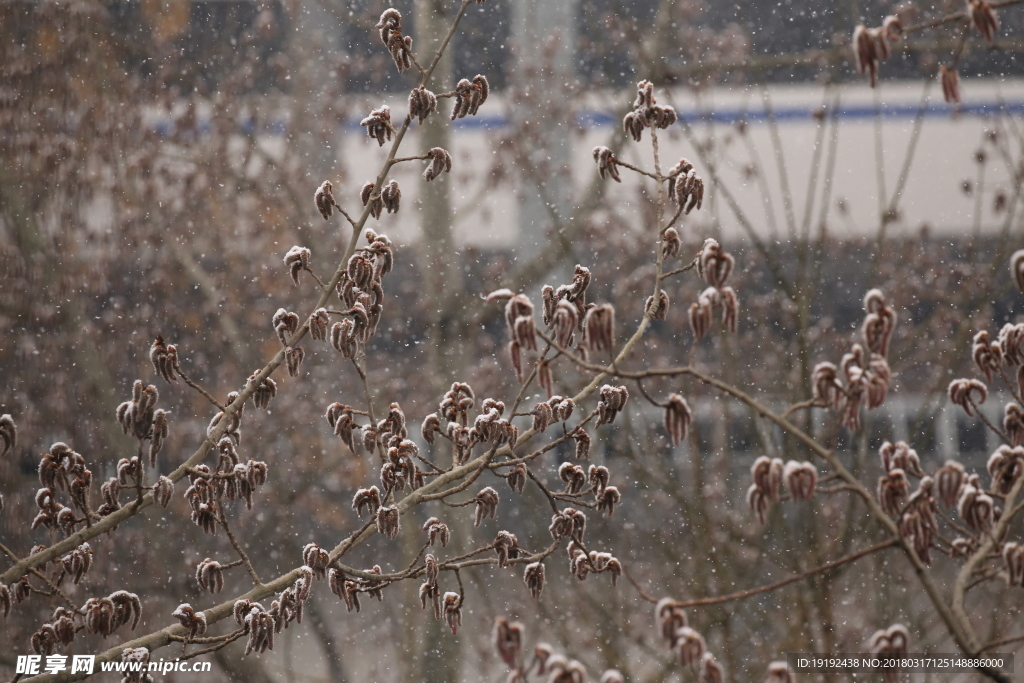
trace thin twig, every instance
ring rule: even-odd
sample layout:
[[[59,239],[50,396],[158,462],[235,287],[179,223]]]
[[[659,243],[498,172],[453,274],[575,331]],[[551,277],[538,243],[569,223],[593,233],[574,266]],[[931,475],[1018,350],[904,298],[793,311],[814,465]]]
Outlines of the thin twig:
[[[239,555],[242,562],[250,575],[254,583],[259,588],[262,584],[249,558],[233,534],[228,524],[224,510],[224,505],[218,506],[218,521],[224,529],[228,537],[231,544]]]
[[[793,583],[804,580],[817,574],[828,571],[857,560],[867,555],[899,544],[898,539],[890,539],[839,559],[771,584],[727,595],[676,602],[676,606],[683,608],[712,605],[746,598],[773,591]]]
[[[207,400],[221,411],[225,410],[224,406],[210,393],[193,380],[176,364],[174,368],[178,375],[183,379],[186,384],[204,396]]]

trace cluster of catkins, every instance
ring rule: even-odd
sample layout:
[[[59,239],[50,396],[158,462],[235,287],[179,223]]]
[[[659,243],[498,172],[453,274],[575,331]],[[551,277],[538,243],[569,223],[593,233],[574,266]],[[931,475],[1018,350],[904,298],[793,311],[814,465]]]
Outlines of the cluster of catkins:
[[[590,269],[576,264],[572,282],[555,288],[549,285],[542,287],[543,309],[543,320],[550,338],[561,348],[569,348],[575,345],[580,356],[585,360],[591,352],[612,351],[615,343],[615,312],[611,304],[595,304],[586,302],[586,293],[591,281]],[[490,293],[485,300],[489,302],[507,300],[505,311],[506,324],[510,339],[509,352],[518,381],[523,380],[522,350],[537,351],[537,336],[533,304],[525,294],[514,294],[510,289],[500,289]],[[552,396],[553,383],[549,364],[544,363],[538,370],[538,383]]]
[[[882,509],[897,520],[901,535],[910,542],[921,561],[930,565],[930,549],[937,546],[938,534],[937,514],[940,506],[956,510],[966,527],[956,527],[966,534],[955,538],[945,550],[955,556],[967,557],[979,549],[979,539],[989,533],[1002,513],[992,496],[1006,496],[1024,475],[1024,447],[1002,445],[990,456],[987,467],[991,480],[987,491],[977,474],[968,474],[959,462],[949,460],[930,477],[922,471],[917,453],[904,442],[890,443],[885,441],[879,451],[884,474],[879,479],[877,496]],[[1024,569],[1024,552],[1020,545],[1001,538],[996,540],[1002,546],[1007,580],[1012,585],[1021,585],[1021,573]],[[912,494],[909,480],[913,476],[921,479]]]
[[[705,190],[704,180],[697,175],[692,163],[684,158],[671,168],[668,175],[669,180],[668,187],[668,194],[678,206],[681,211],[688,215],[695,208],[699,210],[702,206]]]
[[[378,220],[386,208],[388,213],[397,213],[400,206],[401,192],[396,180],[392,179],[379,192],[375,192],[376,186],[374,182],[368,181],[363,187],[360,194],[360,199],[363,206],[369,206],[370,215]]]
[[[230,500],[245,499],[248,510],[252,508],[252,497],[254,490],[266,483],[267,477],[267,467],[266,462],[251,460],[245,463],[240,463],[235,450],[235,443],[225,435],[218,445],[220,455],[216,471],[211,471],[208,465],[201,464],[189,471],[190,486],[186,490],[184,496],[190,505],[192,521],[207,534],[215,535],[221,506],[225,497]]]
[[[697,261],[698,272],[709,285],[698,297],[698,301],[689,307],[689,323],[698,343],[711,327],[715,307],[722,307],[722,323],[729,330],[735,333],[738,323],[738,298],[732,287],[725,285],[736,262],[730,254],[724,251],[716,240],[708,238],[705,242]]]
[[[468,115],[476,115],[489,96],[489,82],[485,76],[478,74],[472,80],[462,79],[457,83],[453,94],[455,99],[451,115],[451,120],[461,119]]]
[[[273,649],[275,635],[288,627],[293,622],[301,624],[305,604],[310,596],[314,580],[328,577],[327,567],[330,563],[330,555],[315,543],[308,543],[303,550],[303,564],[295,571],[298,575],[294,583],[283,590],[272,602],[269,611],[260,603],[244,599],[236,600],[233,609],[233,617],[248,638],[244,654],[261,653]],[[201,635],[206,629],[206,618],[203,613],[194,611],[189,604],[182,604],[173,614],[187,631],[187,638],[192,639]],[[209,565],[209,559],[200,564],[200,569]],[[333,574],[337,570],[331,569],[333,590]]]
[[[782,500],[783,486],[788,493],[791,501],[797,502],[810,500],[814,495],[817,483],[818,475],[816,468],[810,462],[799,462],[791,460],[784,463],[782,459],[759,456],[750,468],[753,481],[747,492],[747,503],[761,524],[764,524],[771,504]]]
[[[856,27],[853,36],[853,45],[858,72],[862,75],[868,75],[872,86],[877,85],[879,63],[888,59],[891,53],[890,42],[898,42],[903,34],[903,27],[898,17],[889,15],[883,22],[882,26],[875,28],[868,28],[861,24]],[[999,23],[995,12],[988,0],[966,0],[966,14],[971,24],[984,39],[992,43],[999,28]],[[947,103],[961,103],[959,74],[954,66],[940,65],[939,76],[943,91],[944,98]]]
[[[621,500],[621,495],[618,488],[609,484],[610,478],[610,472],[606,467],[592,464],[585,473],[582,467],[566,461],[559,466],[558,473],[559,478],[565,485],[563,492],[565,496],[580,496],[593,494],[595,498],[594,505],[599,512],[606,512],[610,517]]]
[[[899,18],[893,15],[884,18],[882,26],[868,29],[865,25],[859,25],[855,28],[853,36],[853,44],[858,72],[862,75],[868,75],[872,87],[877,86],[879,63],[888,59],[891,53],[890,42],[898,42],[903,34],[903,28]]]
[[[388,583],[384,581],[366,578],[348,578],[340,569],[332,568],[328,571],[328,581],[332,592],[344,601],[347,610],[359,612],[361,608],[359,597],[359,593],[365,593],[379,601],[383,601],[383,589]],[[382,571],[380,565],[374,565],[372,569],[365,573],[380,575]]]
[[[891,373],[887,357],[897,318],[880,290],[872,289],[865,295],[864,304],[866,315],[862,329],[865,346],[855,342],[848,353],[844,355],[838,369],[833,363],[823,362],[816,365],[812,373],[813,393],[814,399],[834,410],[840,412],[843,426],[852,431],[860,429],[862,403],[869,411],[879,407],[885,401],[891,379]]]
[[[524,656],[524,626],[518,622],[511,622],[502,616],[495,619],[493,638],[495,648],[501,659],[511,670],[505,683],[526,683],[534,673],[548,683],[585,683],[589,681],[588,673],[583,664],[556,653],[549,644],[541,642],[535,646],[531,660],[527,663]],[[618,670],[608,669],[601,675],[600,683],[625,683],[625,678]]]
[[[991,495],[987,493],[977,474],[968,474],[960,463],[950,460],[937,470],[934,476],[935,497],[944,507],[956,509],[960,517],[974,534],[983,535],[989,532],[1002,513]],[[991,478],[991,491],[1000,496],[1005,495],[1024,473],[1024,448],[1002,446],[989,458],[988,468]],[[962,538],[953,540],[954,549],[958,554],[969,555],[977,546],[976,537]]]
[[[901,536],[908,540],[918,557],[926,564],[930,564],[930,549],[934,544],[938,531],[936,516],[937,507],[934,480],[923,473],[917,452],[902,440],[894,443],[885,441],[878,451],[883,473],[878,482],[877,499],[884,512],[897,520]],[[920,478],[917,489],[911,493],[909,480],[911,476]]]
[[[686,668],[697,668],[702,683],[720,683],[724,678],[723,668],[708,650],[704,637],[697,631],[689,626],[686,614],[676,601],[670,598],[663,598],[656,604],[655,611],[656,624],[659,635],[676,654],[681,667]]]
[[[158,334],[150,350],[150,359],[155,371],[168,382],[176,381],[176,373],[181,373],[176,346],[172,344],[165,344],[163,337]]]
[[[887,656],[897,658],[906,656],[909,648],[909,632],[906,627],[901,624],[894,624],[886,629],[880,629],[874,633],[868,641],[869,651],[873,656]],[[887,683],[897,683],[900,679],[901,670],[897,668],[885,669],[884,676]]]
[[[633,110],[626,114],[623,120],[623,129],[637,142],[641,141],[642,133],[645,128],[657,128],[664,129],[676,122],[677,118],[675,110],[670,106],[660,106],[656,104],[656,98],[653,93],[653,84],[645,79],[637,84],[637,94]]]
[[[435,619],[444,619],[454,635],[461,626],[463,597],[460,593],[449,591],[441,594],[438,579],[441,566],[436,556],[431,553],[425,556],[423,565],[420,569],[426,579],[419,589],[421,608],[425,609],[428,604],[432,604]],[[439,542],[443,548],[449,542],[450,534],[448,527],[433,516],[422,526],[428,537],[428,545],[433,546]],[[502,531],[495,546],[499,553],[499,560],[504,547],[507,561],[510,546],[518,553],[518,545],[514,535]]]
[[[568,539],[566,550],[569,558],[569,571],[579,580],[584,580],[592,573],[609,573],[614,586],[623,571],[622,563],[608,552],[587,551],[584,542],[587,521],[585,513],[569,507],[553,515],[549,528],[549,532],[555,542]],[[539,568],[539,577],[541,584],[534,593],[538,596],[543,586],[543,566],[538,563],[528,565],[524,579],[533,592],[534,586],[530,583],[538,578],[536,574]],[[607,481],[608,471],[597,472],[591,467],[595,479]],[[566,474],[564,464],[558,474]],[[572,486],[571,481],[567,481],[567,486]],[[579,468],[570,465],[574,470]],[[616,498],[619,493],[615,490]],[[569,476],[562,479],[569,480]]]
[[[166,411],[155,408],[160,394],[154,385],[146,385],[140,380],[136,380],[133,385],[133,396],[131,400],[121,403],[116,410],[117,419],[124,433],[131,434],[140,441],[150,440],[149,451],[151,466],[155,466],[155,460],[168,434],[168,417]],[[162,344],[162,340],[158,337],[154,345]],[[158,364],[154,360],[154,369]]]
[[[403,72],[412,67],[412,37],[403,36],[401,22],[402,18],[401,14],[397,9],[389,8],[382,13],[379,22],[374,26],[380,31],[380,38],[391,54],[399,73]]]
[[[64,506],[56,500],[57,491],[66,491],[73,506],[87,516],[91,514],[88,500],[93,473],[86,466],[84,457],[62,442],[56,442],[41,458],[38,469],[38,476],[41,487],[36,494],[35,501],[39,510],[30,527],[34,529],[41,525],[53,531],[60,529],[69,537],[73,532],[76,524],[85,522],[85,518],[76,518],[73,509]],[[101,510],[99,514],[108,514],[108,510]]]
[[[269,611],[261,603],[243,599],[236,601],[233,608],[233,617],[242,630],[248,637],[244,654],[248,655],[252,652],[260,653],[273,649],[275,635],[288,627],[292,622],[301,623],[304,606],[310,595],[314,578],[323,578],[323,572],[315,572],[309,565],[303,565],[297,571],[299,575],[293,584],[282,591],[272,603]],[[189,632],[188,638],[193,638],[205,629],[205,616],[200,612],[194,612],[189,605],[183,604],[173,614]],[[309,545],[304,555],[308,554]]]
[[[474,420],[473,427],[469,427],[469,415],[475,405],[475,395],[470,385],[456,381],[442,399],[438,411],[426,416],[421,426],[421,434],[427,443],[433,445],[438,434],[451,442],[453,451],[453,465],[457,466],[467,462],[474,446],[485,443],[495,448],[507,444],[514,448],[519,436],[519,429],[504,417],[505,406],[503,402],[488,398],[482,402],[480,412]],[[442,419],[448,424],[442,428]]]
[[[356,250],[336,286],[340,302],[349,310],[329,312],[326,308],[318,308],[308,319],[309,334],[315,341],[325,341],[329,336],[332,346],[347,359],[355,359],[359,349],[374,335],[383,311],[383,277],[392,270],[394,262],[393,247],[386,235],[379,235],[368,228],[364,234],[369,244]],[[304,353],[301,347],[289,346],[288,341],[300,327],[299,316],[282,308],[278,310],[273,319],[273,324],[285,349],[286,365],[290,376],[297,376]],[[276,383],[267,376],[252,396],[257,407],[265,408],[277,391]],[[308,250],[294,246],[289,253],[305,254],[305,264],[298,269],[308,269]],[[342,315],[342,320],[331,325],[331,313]],[[298,275],[293,261],[291,266],[293,279]],[[255,373],[249,380],[256,381]]]
[[[370,115],[360,121],[360,125],[367,128],[367,133],[370,138],[376,140],[380,147],[384,145],[386,140],[390,141],[394,133],[394,129],[391,123],[391,118],[390,107],[383,105],[378,109],[372,110]]]
[[[972,345],[972,357],[976,366],[985,377],[987,382],[992,382],[994,378],[1006,378],[1006,369],[1015,374],[1015,385],[1008,388],[1018,397],[1024,389],[1024,324],[1013,324],[1007,323],[1001,330],[996,341],[991,341],[988,332],[980,331],[974,337]],[[980,411],[979,405],[984,403],[988,396],[988,385],[978,380],[962,378],[951,381],[947,392],[951,402],[961,407],[971,416]],[[1016,401],[1011,401],[1004,406],[1003,426],[1005,439],[1013,446],[1024,444],[1024,408]]]

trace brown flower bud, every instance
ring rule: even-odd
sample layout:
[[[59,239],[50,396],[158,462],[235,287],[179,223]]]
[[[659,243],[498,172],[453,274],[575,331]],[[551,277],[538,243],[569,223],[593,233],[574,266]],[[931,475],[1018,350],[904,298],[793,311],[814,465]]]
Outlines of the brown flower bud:
[[[677,634],[681,628],[688,625],[685,612],[672,598],[663,598],[658,601],[655,610],[656,623],[660,636],[669,644],[670,648],[675,648],[677,640]]]
[[[172,382],[176,380],[175,372],[177,368],[177,351],[174,345],[166,345],[161,335],[157,335],[150,349],[150,360],[155,372],[167,381]]]
[[[575,402],[570,398],[557,395],[549,397],[548,403],[551,407],[553,416],[556,421],[565,421],[569,419],[575,410]]]
[[[892,655],[899,656],[904,655],[908,652],[909,640],[909,631],[901,624],[895,624],[886,629],[882,629],[875,632],[869,641],[870,653],[876,655]]]
[[[545,572],[544,565],[540,562],[534,562],[527,565],[524,572],[524,581],[529,589],[533,598],[538,599],[543,591],[545,580]]]
[[[532,430],[539,432],[543,432],[551,423],[555,421],[551,407],[547,402],[537,403],[532,412],[533,419]]]
[[[935,478],[939,501],[947,508],[951,508],[955,506],[959,498],[966,479],[964,468],[960,463],[948,459],[943,466],[936,471]]]
[[[983,533],[988,531],[994,523],[995,509],[993,499],[973,484],[969,483],[963,487],[958,504],[958,511],[961,517],[971,529]]]
[[[574,333],[577,329],[579,323],[577,306],[564,299],[558,301],[550,320],[550,324],[553,328],[555,340],[558,345],[563,348],[568,348],[572,343]]]
[[[688,312],[690,325],[695,337],[695,341],[699,342],[710,328],[713,316],[714,300],[702,294],[698,299],[697,303],[691,305]]]
[[[297,377],[301,363],[304,358],[304,351],[303,347],[297,346],[287,346],[285,349],[285,362],[288,374],[292,377]]]
[[[303,560],[303,564],[311,568],[314,574],[319,578],[324,578],[330,561],[330,556],[328,552],[314,543],[309,543],[304,547],[302,556]]]
[[[9,452],[13,452],[17,445],[17,429],[16,424],[10,414],[5,414],[0,417],[0,457],[6,456]]]
[[[566,485],[565,492],[569,494],[573,494],[581,492],[586,484],[587,478],[582,468],[569,462],[565,462],[559,467],[558,472],[559,477]]]
[[[899,468],[893,468],[885,475],[879,478],[878,489],[878,499],[884,511],[891,516],[898,517],[901,512],[909,494],[909,483],[903,470]]]
[[[436,413],[432,413],[424,419],[421,428],[421,434],[424,440],[429,444],[433,444],[436,438],[436,434],[440,432],[440,419]]]
[[[996,494],[1007,495],[1015,483],[1024,473],[1024,447],[1018,446],[1011,448],[1003,444],[990,457],[987,463],[987,469],[991,477],[991,488]]]
[[[93,560],[94,552],[89,544],[84,542],[59,560],[65,573],[72,577],[73,583],[77,585],[90,568]]]
[[[182,603],[172,614],[187,631],[186,638],[190,640],[203,635],[206,631],[207,627],[207,620],[204,612],[195,612],[189,603]]]
[[[462,598],[458,593],[450,592],[446,592],[442,599],[444,620],[452,631],[453,635],[457,634],[458,630],[461,626],[462,614],[461,610],[462,604]]]
[[[412,89],[409,98],[409,117],[417,119],[421,125],[426,117],[437,110],[437,99],[436,94],[422,87]]]
[[[620,412],[624,409],[629,396],[628,391],[625,386],[613,387],[609,385],[603,385],[599,391],[601,399],[598,404],[599,418],[596,426],[604,424],[612,423]]]
[[[1010,264],[1011,275],[1018,290],[1024,292],[1024,249],[1016,251],[1011,257]]]
[[[378,532],[388,539],[394,539],[400,530],[400,517],[398,507],[393,505],[391,506],[382,506],[377,510],[376,519],[376,524]]]
[[[593,156],[595,161],[598,165],[599,174],[600,178],[604,179],[611,178],[617,182],[621,182],[621,180],[616,163],[616,158],[611,149],[603,146],[598,146],[593,149]]]
[[[371,516],[375,516],[381,506],[381,498],[379,489],[375,486],[372,486],[368,489],[359,489],[353,499],[352,507],[356,512],[358,516],[362,517],[364,508],[368,510]]]
[[[961,103],[960,85],[960,81],[958,73],[956,69],[945,65],[940,65],[940,78],[945,102],[958,104]]]
[[[495,619],[493,638],[495,647],[499,655],[509,668],[515,669],[519,668],[522,662],[523,634],[523,626],[518,622],[510,622],[501,616]]]
[[[344,320],[335,323],[331,329],[331,343],[333,347],[343,355],[343,357],[350,360],[354,358],[357,351],[358,340],[356,336],[355,323],[352,318],[345,318]]]
[[[698,270],[711,287],[719,289],[725,285],[734,266],[734,260],[732,256],[724,251],[716,240],[708,238],[705,242],[698,260]]]
[[[141,673],[147,671],[147,667],[150,660],[150,651],[145,647],[140,647],[136,648],[126,648],[122,651],[121,658],[121,662],[129,664],[129,668],[126,669],[126,673],[122,680],[122,683],[152,683],[153,677],[147,673]]]
[[[678,394],[674,393],[669,396],[664,415],[664,425],[673,447],[677,446],[685,440],[688,428],[692,420],[692,413],[688,404],[684,398]]]
[[[670,179],[670,195],[683,212],[688,215],[695,208],[699,210],[702,206],[705,190],[705,183],[696,173],[692,166],[688,171]]]
[[[663,258],[668,259],[677,256],[681,250],[682,244],[678,231],[674,228],[668,228],[663,235],[662,242]]]
[[[923,477],[924,473],[921,468],[918,454],[906,442],[898,441],[895,445],[886,440],[879,449],[879,453],[882,463],[883,471],[888,472],[896,467],[915,476]]]
[[[999,28],[999,24],[996,15],[989,2],[985,0],[969,0],[968,5],[972,24],[978,31],[980,35],[986,39],[990,43],[994,42],[994,35]]]
[[[972,357],[979,370],[984,373],[988,382],[992,381],[993,374],[998,372],[1002,364],[1002,350],[997,341],[995,344],[990,343],[987,331],[980,331],[974,337],[972,347]]]
[[[320,341],[326,340],[330,323],[330,317],[325,308],[319,308],[309,317],[309,329],[311,337],[315,340]]]
[[[795,677],[789,669],[787,661],[777,661],[769,664],[768,671],[768,676],[763,683],[795,683]]]
[[[768,493],[755,483],[748,488],[746,498],[748,506],[758,519],[759,523],[763,525],[765,523],[770,504]]]
[[[196,576],[197,582],[202,589],[207,590],[212,593],[217,593],[223,590],[224,585],[223,566],[219,563],[209,558],[206,558],[197,565]]]
[[[666,319],[670,303],[668,295],[664,290],[660,290],[660,294],[656,303],[653,297],[648,297],[645,306],[645,310],[652,320],[662,320]]]
[[[458,82],[455,89],[455,102],[451,116],[451,120],[463,118],[468,115],[476,115],[480,106],[484,104],[489,94],[489,84],[485,76],[477,75],[471,80],[463,79]]]
[[[533,351],[537,350],[535,329],[533,319],[533,306],[528,297],[521,294],[512,297],[506,305],[505,314],[508,332],[510,337],[518,346]]]
[[[997,342],[1002,354],[1003,361],[1010,367],[1015,367],[1024,364],[1024,324],[1015,324],[1006,323],[1000,331]]]
[[[400,205],[401,193],[398,184],[396,180],[392,180],[382,189],[380,197],[384,207],[388,213],[397,213]]]
[[[810,462],[802,462],[790,461],[785,464],[783,475],[786,486],[792,500],[797,502],[809,500],[814,494],[817,481],[817,470]]]
[[[724,679],[724,672],[721,666],[710,652],[705,652],[701,659],[701,663],[700,676],[702,683],[721,683]]]
[[[609,517],[613,515],[615,507],[621,501],[621,495],[616,486],[606,486],[597,494],[596,501],[596,507],[598,511],[606,513]]]
[[[363,206],[369,205],[369,214],[374,218],[379,220],[380,216],[384,209],[384,204],[379,193],[374,195],[375,183],[371,182],[367,182],[360,191],[360,200]]]
[[[576,459],[589,459],[591,447],[591,438],[587,432],[581,428],[577,428],[572,434],[575,444],[575,455]]]
[[[679,660],[681,666],[685,668],[691,667],[701,660],[706,650],[706,644],[702,635],[693,629],[687,626],[683,626],[674,634],[675,646]]]
[[[572,508],[566,508],[561,513],[571,524],[570,536],[575,540],[582,543],[586,528],[586,516],[581,512]]]
[[[493,545],[497,555],[499,568],[503,568],[508,564],[509,560],[517,559],[519,555],[519,548],[517,536],[505,530],[499,531]]]
[[[424,179],[428,182],[440,176],[442,172],[450,173],[452,166],[452,157],[449,152],[440,147],[436,147],[429,150],[426,155],[431,162],[423,174]]]
[[[879,29],[869,29],[863,25],[858,25],[855,29],[853,36],[853,44],[858,72],[862,75],[868,74],[872,88],[877,85],[879,64],[880,60],[888,57],[888,45],[884,33]]]
[[[340,208],[333,195],[332,184],[330,181],[324,181],[316,191],[314,197],[316,207],[325,220],[329,220],[333,213],[333,208]]]
[[[978,380],[968,379],[958,379],[952,381],[948,388],[948,395],[951,402],[962,407],[969,416],[974,416],[974,407],[978,404],[984,404],[988,396],[987,386]]]
[[[614,307],[610,304],[603,304],[594,307],[587,311],[583,323],[586,340],[589,349],[594,352],[606,351],[610,352],[614,350],[615,339],[614,335],[615,319]]]
[[[391,122],[390,108],[386,105],[382,105],[379,109],[372,110],[369,116],[360,121],[360,125],[366,127],[368,136],[372,139],[376,139],[380,146],[384,146],[385,138],[390,141],[394,132]]]
[[[303,270],[309,270],[311,257],[311,251],[306,247],[293,246],[287,253],[284,258],[284,263],[290,268],[290,275],[294,284],[298,285],[298,275]]]
[[[450,539],[450,531],[446,524],[442,523],[435,517],[430,517],[421,528],[427,532],[429,545],[434,546],[437,542],[441,543],[442,547],[446,547]]]
[[[487,517],[496,518],[496,511],[499,501],[498,493],[491,487],[486,487],[476,494],[474,501],[476,506],[474,526],[479,527],[480,523]]]
[[[1024,587],[1024,545],[1014,542],[1005,543],[1002,554],[1006,571],[1006,581],[1009,586],[1020,586]]]
[[[896,315],[892,308],[887,305],[881,291],[877,289],[871,289],[865,297],[865,309],[867,314],[864,321],[863,332],[868,350],[873,353],[883,356],[887,356],[892,336],[896,323]]]
[[[588,481],[596,492],[600,493],[608,486],[610,478],[610,474],[607,467],[595,465],[591,464],[588,469]]]

